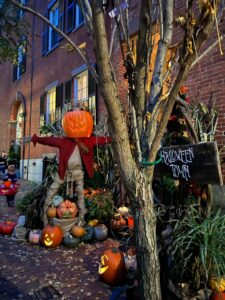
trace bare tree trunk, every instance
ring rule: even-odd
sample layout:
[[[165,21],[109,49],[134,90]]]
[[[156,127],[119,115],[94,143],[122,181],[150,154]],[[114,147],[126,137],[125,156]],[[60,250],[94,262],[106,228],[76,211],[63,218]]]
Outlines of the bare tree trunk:
[[[154,209],[153,194],[150,182],[153,180],[149,178],[149,174],[147,177],[147,172],[141,171],[136,175],[135,183],[136,181],[136,196],[133,202],[133,207],[135,218],[135,235],[136,241],[137,257],[139,269],[139,289],[140,299],[151,300],[161,300],[160,273],[160,268],[158,254],[157,250],[156,225],[156,218]]]

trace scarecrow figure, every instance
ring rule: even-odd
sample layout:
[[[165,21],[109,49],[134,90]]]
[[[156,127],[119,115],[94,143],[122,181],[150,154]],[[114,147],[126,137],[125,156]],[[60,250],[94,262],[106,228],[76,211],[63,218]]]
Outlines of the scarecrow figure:
[[[84,217],[87,212],[84,199],[83,191],[84,179],[82,163],[83,163],[89,177],[93,177],[94,173],[93,165],[94,163],[94,147],[98,145],[103,145],[111,142],[111,138],[107,137],[99,137],[91,135],[90,137],[82,137],[76,138],[68,137],[66,127],[62,126],[67,136],[63,137],[40,137],[34,134],[31,140],[35,147],[36,143],[59,148],[59,158],[58,173],[56,173],[54,180],[48,190],[44,205],[43,216],[43,222],[45,226],[48,222],[46,212],[48,208],[52,203],[53,198],[57,193],[61,184],[65,182],[67,183],[67,193],[73,194],[73,183],[77,184],[76,185],[76,191],[78,200],[77,205],[79,209],[79,220],[82,224],[84,221]],[[70,112],[72,113],[77,113],[74,111]],[[67,114],[71,113],[69,112]]]

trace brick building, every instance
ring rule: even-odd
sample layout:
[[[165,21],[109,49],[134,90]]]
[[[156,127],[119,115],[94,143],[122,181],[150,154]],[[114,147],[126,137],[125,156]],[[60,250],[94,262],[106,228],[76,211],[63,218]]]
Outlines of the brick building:
[[[87,108],[93,113],[96,123],[103,123],[106,118],[106,110],[98,89],[84,62],[76,52],[69,52],[66,46],[67,42],[63,39],[53,30],[36,17],[26,13],[25,16],[31,25],[30,30],[29,42],[25,53],[23,48],[19,49],[19,66],[13,66],[7,62],[0,67],[0,73],[5,75],[0,79],[0,103],[1,107],[0,114],[0,141],[1,139],[0,150],[8,150],[12,140],[21,145],[20,173],[22,177],[35,181],[41,181],[43,170],[43,159],[47,157],[52,158],[57,154],[55,148],[39,145],[35,147],[30,143],[23,143],[23,138],[40,132],[40,126],[47,122],[51,122],[60,117],[63,111],[70,108],[71,103],[79,103]],[[225,143],[225,114],[225,89],[224,85],[225,71],[224,57],[219,54],[218,46],[215,46],[200,62],[196,64],[189,76],[187,83],[190,97],[194,100],[197,96],[203,101],[208,101],[212,95],[216,101],[216,106],[219,110],[219,119],[217,137],[219,147],[223,147]],[[42,1],[32,0],[29,4],[33,4],[35,9],[49,18],[52,22],[66,33],[80,47],[86,50],[94,66],[95,62],[92,47],[92,41],[84,24],[84,19],[76,0],[58,1],[60,0]],[[125,71],[121,57],[119,44],[115,43],[113,50],[113,61],[115,66],[122,98],[126,103],[127,97],[127,84],[123,75]],[[131,18],[130,31],[135,45],[135,34],[138,23],[138,7],[139,1],[131,0],[130,5]],[[175,0],[175,7],[178,11],[184,2]],[[205,47],[212,45],[217,38],[215,34]],[[225,44],[223,39],[221,48],[225,49]],[[108,31],[112,28],[109,21]],[[224,27],[223,21],[219,27]],[[222,171],[225,175],[225,166]]]
[[[39,182],[42,178],[43,158],[49,157],[50,158],[54,157],[57,149],[39,145],[35,147],[30,143],[23,143],[23,138],[31,136],[35,133],[40,134],[40,125],[54,121],[61,116],[62,112],[70,109],[71,103],[78,104],[88,108],[94,116],[96,122],[100,122],[105,119],[106,110],[103,104],[95,83],[83,60],[75,51],[69,52],[65,46],[67,42],[59,36],[56,32],[46,25],[38,18],[27,13],[21,17],[26,17],[30,24],[30,35],[28,38],[28,45],[25,54],[23,49],[19,49],[18,58],[19,62],[19,66],[13,66],[7,62],[0,67],[0,72],[5,75],[0,81],[1,99],[0,125],[1,129],[0,136],[1,143],[0,150],[4,150],[8,151],[10,143],[14,141],[21,144],[21,153],[20,170],[21,176]],[[61,1],[56,0],[50,1],[35,1],[30,1],[36,10],[49,18],[55,25],[60,27],[78,46],[85,49],[94,65],[95,62],[92,50],[92,41],[84,25],[84,18],[78,5],[75,0]]]

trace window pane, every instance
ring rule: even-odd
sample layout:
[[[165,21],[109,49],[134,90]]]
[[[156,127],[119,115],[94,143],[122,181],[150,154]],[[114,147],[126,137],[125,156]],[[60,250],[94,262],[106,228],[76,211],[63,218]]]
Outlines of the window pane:
[[[51,123],[53,123],[56,119],[56,88],[55,88],[51,90],[50,90],[47,95],[48,103],[48,117],[47,121]]]
[[[76,77],[74,81],[74,96],[75,104],[82,102],[88,99],[88,72],[86,71],[76,76]]]
[[[77,27],[83,23],[84,21],[84,17],[80,8],[78,4],[76,4],[76,27]]]
[[[49,19],[51,23],[57,27],[58,27],[59,23],[59,4],[58,0],[54,6],[53,6],[49,12]],[[52,29],[52,27],[49,27],[49,49],[50,49],[55,46],[58,40],[58,36],[57,32]]]

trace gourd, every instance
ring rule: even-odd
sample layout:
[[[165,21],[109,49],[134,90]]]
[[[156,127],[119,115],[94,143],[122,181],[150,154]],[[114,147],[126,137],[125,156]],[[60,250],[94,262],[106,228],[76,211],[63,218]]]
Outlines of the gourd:
[[[90,137],[92,133],[93,129],[93,119],[90,113],[86,111],[71,111],[66,113],[65,113],[62,119],[62,125],[64,132],[67,137],[74,138]]]
[[[31,230],[29,233],[29,237],[28,239],[31,244],[39,244],[40,238],[40,234],[39,230]]]
[[[79,239],[81,238],[75,237],[71,236],[73,235],[69,235],[63,238],[63,245],[68,248],[75,248],[79,245],[81,240]]]
[[[123,253],[117,248],[113,248],[111,249],[107,249],[103,254],[100,262],[98,271],[100,279],[104,282],[112,286],[114,286],[120,284],[124,281],[125,277],[126,270],[125,269],[125,262]]]
[[[52,206],[47,209],[47,214],[48,218],[55,218],[57,214],[57,210],[56,207]]]
[[[83,236],[85,233],[85,229],[83,227],[79,226],[75,226],[77,225],[73,226],[71,230],[71,234],[75,237],[79,237],[79,238]]]
[[[59,205],[57,209],[57,214],[59,218],[75,218],[78,212],[78,208],[77,208],[76,204],[68,200],[66,200],[59,204]]]
[[[94,231],[93,227],[92,227],[88,225],[88,226],[85,227],[86,234],[85,232],[85,234],[82,238],[83,242],[87,243],[92,241],[94,237]]]
[[[94,220],[90,220],[88,223],[88,225],[92,226],[93,227],[98,225],[98,220],[96,219],[92,219]]]
[[[63,239],[63,232],[61,228],[59,226],[50,224],[50,225],[45,226],[42,231],[41,238],[41,242],[45,247],[50,248],[56,247],[60,245]]]
[[[105,240],[107,238],[108,234],[108,229],[104,224],[100,224],[94,227],[94,236],[96,240],[101,241]]]

